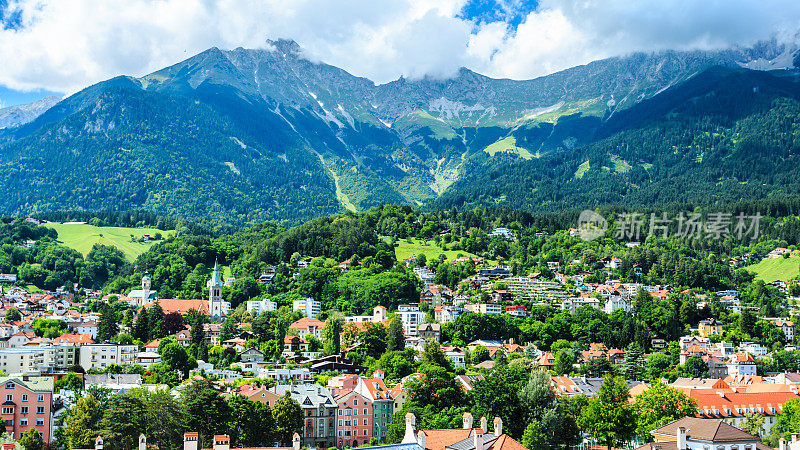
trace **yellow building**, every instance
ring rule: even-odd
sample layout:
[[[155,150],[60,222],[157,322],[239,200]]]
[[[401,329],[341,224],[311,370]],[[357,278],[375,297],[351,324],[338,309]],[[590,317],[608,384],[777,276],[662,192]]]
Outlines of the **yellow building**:
[[[708,338],[711,335],[715,335],[722,336],[723,332],[722,323],[712,317],[711,319],[706,319],[699,322],[699,336]]]

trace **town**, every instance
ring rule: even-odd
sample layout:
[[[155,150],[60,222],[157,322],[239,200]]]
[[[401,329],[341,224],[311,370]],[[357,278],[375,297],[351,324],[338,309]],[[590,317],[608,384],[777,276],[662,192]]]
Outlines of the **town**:
[[[767,264],[800,261],[795,247],[766,237],[738,247],[702,267],[706,250],[694,250],[677,264],[695,270],[657,273],[672,260],[667,253],[682,241],[616,242],[610,238],[585,242],[576,228],[462,227],[472,213],[451,217],[420,214],[410,236],[369,236],[366,240],[304,256],[298,250],[338,226],[340,235],[369,235],[369,217],[332,219],[287,230],[259,226],[240,234],[211,240],[188,233],[169,237],[137,259],[137,269],[127,265],[100,290],[64,285],[53,290],[32,288],[24,269],[0,275],[3,296],[0,329],[0,367],[7,398],[2,410],[9,442],[19,441],[26,448],[201,448],[344,448],[384,446],[431,450],[571,447],[661,448],[668,443],[691,447],[793,448],[800,402],[800,361],[792,313],[800,290],[795,279],[759,281],[746,271],[760,260]],[[11,249],[48,254],[63,248],[37,220],[7,220]],[[174,278],[164,264],[179,268],[174,252],[190,243],[215,261],[185,269],[204,296],[175,299],[176,287],[190,280]],[[281,240],[291,234],[300,239],[279,263],[258,262],[251,271],[229,271],[261,244],[257,240]],[[402,210],[389,206],[369,214],[387,223]],[[228,257],[211,249],[228,248]],[[353,255],[337,261],[329,255]]]

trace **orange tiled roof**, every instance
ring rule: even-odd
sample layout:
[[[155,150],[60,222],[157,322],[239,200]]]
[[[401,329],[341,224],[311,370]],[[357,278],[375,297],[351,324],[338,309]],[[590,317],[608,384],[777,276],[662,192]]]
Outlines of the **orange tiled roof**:
[[[205,314],[209,314],[208,305],[208,301],[200,299],[159,299],[158,302],[165,314],[176,312],[182,315],[186,315],[193,309]],[[149,309],[151,307],[156,303],[150,303],[144,306]]]
[[[309,327],[315,327],[320,328],[324,327],[324,322],[317,319],[312,319],[307,317],[303,317],[289,325],[289,329],[306,329]]]
[[[757,413],[765,415],[774,415],[782,412],[782,407],[788,399],[798,398],[797,394],[789,392],[750,393],[744,392],[723,392],[723,394],[705,389],[706,390],[692,390],[690,394],[697,402],[698,417],[712,418],[741,417],[746,413]],[[773,414],[771,408],[776,408]]]

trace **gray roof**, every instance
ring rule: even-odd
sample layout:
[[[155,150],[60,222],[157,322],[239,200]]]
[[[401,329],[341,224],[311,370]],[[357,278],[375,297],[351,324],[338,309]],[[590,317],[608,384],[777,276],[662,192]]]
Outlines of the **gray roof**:
[[[459,450],[475,450],[475,436],[471,436],[453,444],[447,446],[446,449]],[[483,440],[483,448],[488,448],[499,438],[496,436],[492,433],[485,433],[481,435]]]
[[[398,444],[393,444],[377,446],[367,447],[357,447],[361,450],[425,450],[417,443],[402,443]]]
[[[598,395],[601,386],[604,378],[575,377],[570,377],[570,378],[585,396],[592,397]],[[627,380],[626,382],[629,390],[642,383],[639,381],[635,381]]]
[[[101,385],[104,384],[136,384],[138,385],[142,383],[141,375],[137,374],[86,374],[84,377],[84,381],[87,386],[97,384]]]
[[[331,407],[336,407],[337,404],[331,392],[325,387],[315,384],[307,384],[293,385],[278,385],[274,387],[274,392],[279,396],[283,396],[286,392],[304,408],[315,408],[320,406]]]

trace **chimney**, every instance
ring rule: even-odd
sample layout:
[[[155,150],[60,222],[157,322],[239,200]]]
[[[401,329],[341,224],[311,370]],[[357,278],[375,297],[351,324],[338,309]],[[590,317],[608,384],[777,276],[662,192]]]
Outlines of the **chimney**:
[[[293,435],[292,440],[292,446],[293,450],[300,450],[301,447],[300,442],[300,436],[296,431]]]
[[[95,441],[95,450],[101,450],[104,448],[102,436],[98,436]]]
[[[228,435],[215,435],[213,439],[213,450],[230,450],[230,439]]]
[[[473,418],[470,412],[465,412],[462,417],[463,430],[464,429],[471,429],[473,424]]]
[[[147,445],[146,441],[146,437],[144,434],[140,434],[139,439],[138,450],[146,450]]]
[[[683,427],[679,427],[678,426],[676,435],[677,441],[677,449],[680,450],[685,450],[686,446],[686,429]]]
[[[503,423],[501,418],[500,417],[496,417],[493,422],[494,428],[494,435],[498,437],[502,435],[503,433],[502,428],[503,430]]]
[[[404,437],[401,443],[406,444],[410,444],[417,443],[415,427],[415,415],[412,413],[407,413],[405,417],[405,423],[406,425]]]
[[[474,444],[474,446],[475,450],[484,450],[483,447],[483,435],[477,432],[473,434]]]
[[[190,432],[184,434],[184,443],[183,450],[199,450],[199,436],[197,432]]]
[[[417,434],[417,442],[419,446],[423,449],[425,449],[426,438],[425,433],[424,431],[420,430]]]
[[[484,415],[481,419],[480,423],[480,427],[482,431],[483,435],[484,434],[488,432],[488,422],[485,416]]]

